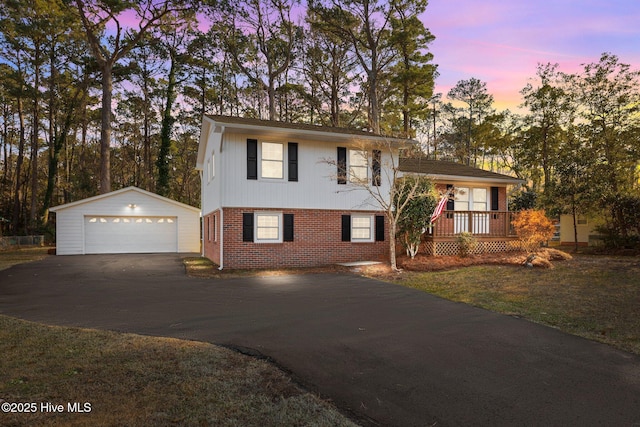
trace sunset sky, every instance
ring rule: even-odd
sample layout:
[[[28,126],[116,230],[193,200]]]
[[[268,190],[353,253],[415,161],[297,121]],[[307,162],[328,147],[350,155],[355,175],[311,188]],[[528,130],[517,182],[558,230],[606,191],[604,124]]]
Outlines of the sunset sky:
[[[430,47],[441,76],[436,80],[436,91],[444,95],[460,80],[475,77],[487,83],[488,90],[495,98],[495,107],[501,110],[507,108],[515,111],[521,102],[520,91],[535,74],[538,63],[558,63],[562,72],[579,72],[582,68],[580,64],[598,62],[602,52],[610,52],[618,56],[621,62],[631,64],[633,69],[640,69],[640,0],[429,0],[429,4],[421,19],[437,38]]]

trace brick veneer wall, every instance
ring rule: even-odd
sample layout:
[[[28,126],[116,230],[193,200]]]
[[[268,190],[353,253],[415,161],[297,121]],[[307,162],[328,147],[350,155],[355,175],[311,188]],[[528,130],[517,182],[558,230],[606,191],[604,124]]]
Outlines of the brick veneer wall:
[[[219,232],[220,226],[220,210],[217,210],[208,214],[203,218],[204,224],[203,243],[205,256],[220,266],[220,236]]]
[[[361,243],[341,242],[341,225],[342,215],[363,214],[382,214],[377,212],[330,210],[276,209],[223,208],[224,229],[223,244],[224,268],[236,269],[241,268],[302,267],[327,265],[343,262],[364,261],[362,260],[383,261],[388,260],[389,247],[388,236],[389,226],[385,217],[385,241]],[[294,241],[278,243],[258,243],[242,241],[242,213],[263,212],[275,212],[294,215]],[[219,264],[220,250],[205,237],[205,256]],[[218,218],[219,225],[219,211],[216,211]]]

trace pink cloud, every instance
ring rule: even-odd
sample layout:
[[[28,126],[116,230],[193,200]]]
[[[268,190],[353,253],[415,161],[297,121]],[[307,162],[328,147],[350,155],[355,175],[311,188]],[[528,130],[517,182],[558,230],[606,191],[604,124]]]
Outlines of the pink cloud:
[[[520,102],[519,90],[535,75],[537,63],[558,63],[561,71],[576,72],[581,70],[581,64],[598,61],[601,53],[607,51],[618,55],[622,61],[630,64],[637,69],[640,65],[640,53],[637,48],[640,37],[640,2],[636,0],[617,0],[609,2],[590,0],[521,0],[481,2],[474,0],[431,0],[422,18],[424,23],[437,38],[430,48],[440,72],[436,90],[445,94],[459,80],[474,77],[486,82],[496,101],[496,106],[504,105],[514,109]]]

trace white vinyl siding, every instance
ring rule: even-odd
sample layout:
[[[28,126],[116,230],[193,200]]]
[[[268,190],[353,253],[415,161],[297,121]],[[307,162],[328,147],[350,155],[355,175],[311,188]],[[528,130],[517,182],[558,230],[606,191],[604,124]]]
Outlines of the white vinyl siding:
[[[379,206],[367,191],[354,186],[347,191],[336,191],[336,165],[326,159],[335,159],[338,143],[330,143],[326,141],[308,141],[297,138],[298,146],[298,182],[293,183],[286,180],[287,152],[284,148],[284,179],[265,179],[258,175],[259,180],[247,180],[245,166],[247,158],[246,146],[248,138],[256,138],[256,134],[246,133],[239,134],[225,133],[221,146],[225,147],[216,151],[217,178],[208,185],[203,186],[202,197],[203,214],[210,213],[221,207],[250,207],[260,209],[325,209],[348,210],[358,209],[365,210],[380,210]],[[382,179],[381,194],[389,194],[389,183]],[[388,152],[383,152],[381,164],[391,164]],[[211,139],[211,143],[214,147],[218,139]],[[259,157],[259,168],[262,161]]]
[[[280,143],[261,142],[261,177],[269,179],[283,179],[284,175],[284,145]]]

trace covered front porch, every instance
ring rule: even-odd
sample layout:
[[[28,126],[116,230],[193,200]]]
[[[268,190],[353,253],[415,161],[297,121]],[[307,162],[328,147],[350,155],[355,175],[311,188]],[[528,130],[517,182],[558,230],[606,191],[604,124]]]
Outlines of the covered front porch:
[[[510,251],[519,249],[517,237],[512,224],[516,212],[502,211],[445,211],[432,227],[424,234],[424,253],[432,255],[458,255],[460,251],[458,240],[460,233],[468,232],[473,235],[477,243],[474,253],[486,253]]]

